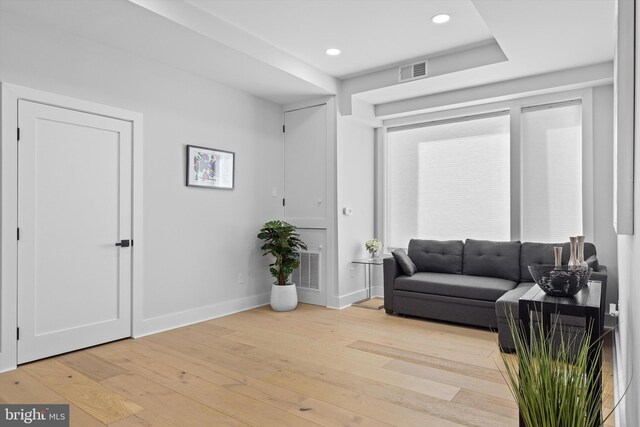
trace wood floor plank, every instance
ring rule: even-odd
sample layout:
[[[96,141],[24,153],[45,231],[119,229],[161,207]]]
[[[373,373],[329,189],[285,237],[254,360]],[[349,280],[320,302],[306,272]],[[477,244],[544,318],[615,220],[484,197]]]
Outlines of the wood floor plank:
[[[487,395],[504,399],[510,399],[512,396],[507,385],[476,378],[462,374],[404,361],[402,360],[393,360],[384,367],[387,369],[435,381],[441,383],[448,384],[463,389],[479,392],[483,392]]]
[[[502,376],[502,363],[494,332],[484,329],[389,315],[381,311],[352,308],[336,310],[302,304],[295,311],[282,313],[263,307],[141,338],[123,340],[21,366],[16,371],[0,374],[0,403],[70,403],[72,426],[88,427],[109,425],[114,427],[167,426],[369,426],[504,427],[517,425],[517,407]],[[605,392],[613,387],[611,345],[609,341],[605,346],[603,377]],[[613,396],[604,396],[603,407],[606,412],[614,407]],[[615,421],[611,417],[604,426],[613,427]]]
[[[324,364],[335,367],[335,369],[400,387],[413,391],[446,400],[451,400],[460,389],[443,383],[398,372],[392,373],[382,367],[364,363],[360,360],[348,358],[345,352],[332,352],[330,348],[323,352],[317,351],[309,353],[287,342],[275,341],[249,334],[241,335],[231,334],[227,338],[253,344],[260,349],[265,349],[282,356],[287,356],[298,361],[303,365],[305,360],[312,360],[314,355],[322,360]]]
[[[330,403],[359,414],[365,414],[378,420],[398,426],[414,427],[435,426],[449,427],[462,426],[462,424],[421,411],[409,408],[396,404],[384,399],[375,398],[368,394],[314,378],[286,371],[282,371],[264,378],[265,381],[280,385],[314,397],[319,400]]]
[[[104,424],[58,394],[44,384],[25,372],[21,368],[18,370],[7,372],[0,375],[0,398],[4,403],[13,404],[23,404],[27,403],[40,404],[63,404],[68,403],[70,406],[70,425],[81,427],[95,427],[104,426]]]
[[[292,364],[288,359],[272,354],[249,357],[257,348],[243,355],[226,353],[210,342],[194,342],[182,337],[152,336],[144,345],[164,346],[185,354],[190,354],[232,370],[241,365],[245,374],[262,379],[270,378],[265,382],[278,385],[291,390],[297,390],[301,384],[314,383],[320,392],[320,396],[313,394],[313,388],[306,387],[302,393],[326,402],[349,410],[353,410],[352,401],[344,397],[356,395],[359,400],[363,399],[367,402],[364,406],[356,405],[360,415],[366,415],[393,424],[395,419],[402,420],[402,425],[425,425],[425,420],[430,421],[435,425],[452,426],[460,424],[432,416],[425,412],[402,407],[386,401],[368,396],[369,393],[377,393],[377,390],[386,390],[385,395],[390,394],[394,396],[396,401],[403,401],[416,394],[377,382],[364,379],[340,371],[330,370],[316,370],[308,365],[302,366]],[[278,378],[295,375],[299,381],[279,383]],[[425,400],[433,402],[437,399],[421,395],[413,399],[421,402]],[[337,380],[348,385],[346,389],[333,384]],[[295,369],[300,373],[287,372],[286,368]],[[367,392],[353,391],[354,388],[365,389]]]
[[[331,364],[331,358],[340,358],[341,361],[348,360],[357,363],[380,367],[385,366],[392,358],[376,354],[356,351],[345,345],[353,341],[338,346],[333,340],[322,339],[309,335],[302,337],[290,334],[288,331],[276,331],[259,329],[255,329],[247,329],[240,332],[234,332],[223,337],[227,339],[247,344],[268,342],[286,345],[288,349],[295,347],[297,349],[296,353],[306,356],[314,355],[314,358],[325,358]]]
[[[389,322],[372,322],[370,318],[366,321],[355,321],[351,319],[343,321],[342,316],[338,318],[325,318],[326,314],[321,316],[303,319],[309,326],[310,330],[316,327],[332,328],[334,334],[347,336],[356,340],[364,340],[380,344],[428,354],[435,356],[465,363],[473,364],[485,368],[495,368],[494,362],[487,358],[489,350],[482,348],[471,348],[452,344],[443,346],[441,339],[429,341],[429,336],[436,331],[429,329],[429,323],[419,321],[419,327],[409,331],[401,329],[402,323],[398,324],[397,321],[416,322],[416,319],[403,319],[389,316]],[[495,340],[495,334],[489,333],[490,340]]]
[[[472,364],[460,362],[453,360],[422,353],[411,351],[396,347],[382,345],[365,341],[357,341],[349,345],[349,347],[363,351],[373,353],[380,354],[394,359],[427,366],[465,375],[484,380],[495,382],[504,385],[504,381],[498,373],[495,363],[492,368],[482,367]]]
[[[125,369],[131,366],[132,358],[141,353],[155,362],[163,363],[183,370],[187,368],[191,374],[196,375],[218,385],[238,384],[240,382],[222,372],[212,369],[204,362],[187,354],[173,352],[168,348],[163,346],[156,348],[146,345],[144,341],[140,340],[131,340],[119,348],[106,348],[96,347],[88,350],[100,357],[108,359],[113,363],[117,363]]]
[[[299,407],[290,410],[290,412],[295,413],[302,417],[321,425],[329,427],[340,426],[346,426],[390,427],[390,424],[365,416],[356,414],[325,402],[312,398],[308,398],[303,401]]]
[[[218,373],[223,372],[229,376],[225,378],[237,377],[237,380],[225,381],[224,386],[229,390],[254,399],[269,405],[289,412],[297,416],[321,425],[330,426],[340,425],[349,426],[387,426],[390,425],[363,415],[355,414],[330,404],[310,398],[304,395],[245,375],[241,373],[223,369],[216,367],[214,372]],[[147,368],[153,366],[153,362],[144,358],[133,359],[130,351],[127,357],[128,362],[122,361],[124,367],[131,371],[135,370],[141,375],[145,375]],[[170,354],[164,349],[164,360],[187,373],[192,370],[192,360],[185,360],[184,356],[176,357]],[[145,348],[141,354],[139,350],[133,352],[141,356],[148,354],[155,358],[157,350],[150,348]],[[199,373],[207,377],[211,376],[208,371],[201,363],[197,363]],[[117,360],[117,354],[111,354],[112,360]],[[182,381],[186,383],[185,374],[181,374]],[[132,367],[131,363],[138,363],[138,368]],[[303,422],[296,422],[292,425],[303,425]],[[282,420],[278,419],[277,424],[282,424]],[[263,419],[265,411],[260,411]],[[262,419],[261,424],[266,420]]]
[[[199,363],[206,363],[217,372],[222,372],[238,380],[239,384],[231,384],[226,387],[230,389],[275,405],[284,409],[289,410],[305,408],[302,403],[309,395],[295,392],[293,387],[281,387],[275,384],[258,379],[246,374],[261,375],[276,373],[278,370],[264,364],[258,364],[238,361],[236,356],[222,353],[205,356],[208,361],[203,361]],[[413,417],[420,422],[414,425],[424,425],[425,415],[416,411],[407,411],[403,408],[397,407],[386,402],[380,401],[370,406],[356,406],[363,409],[360,413],[354,412],[356,418],[368,419],[371,412],[375,412],[381,408],[386,408],[384,412],[384,419],[391,423],[393,416],[409,412],[400,418]],[[167,352],[174,352],[180,357],[191,357],[148,340],[142,345]],[[333,390],[324,396],[335,396],[329,402],[333,402],[335,407],[340,409],[345,401],[340,396],[346,389],[337,393]],[[315,413],[322,415],[326,406],[315,406]],[[242,372],[234,371],[233,368],[243,368]],[[354,409],[348,403],[347,408]],[[177,348],[184,348],[181,344]],[[230,368],[223,367],[218,364],[224,365]],[[197,353],[202,356],[206,353]],[[366,397],[362,397],[367,400],[371,400]],[[328,404],[327,400],[323,402]]]
[[[303,427],[317,425],[278,408],[265,404],[260,401],[232,391],[226,388],[205,380],[188,372],[188,367],[178,368],[159,362],[143,353],[130,350],[125,358],[115,360],[116,363],[121,363],[127,370],[216,410],[251,425],[266,425],[299,426]]]
[[[118,394],[113,392],[80,373],[53,359],[46,359],[41,361],[28,364],[22,369],[32,376],[103,423],[108,424],[127,417],[144,409],[140,406]]]
[[[107,379],[102,382],[103,385],[133,401],[147,409],[179,426],[246,426],[247,424],[202,404],[138,375],[132,374],[124,374]]]
[[[344,346],[349,344],[358,338],[354,335],[343,334],[335,328],[322,324],[317,324],[313,322],[308,322],[298,318],[289,318],[285,319],[278,317],[276,312],[270,311],[251,311],[244,312],[242,317],[228,316],[223,320],[215,319],[213,321],[222,322],[235,332],[246,330],[248,329],[248,322],[252,323],[254,328],[277,330],[284,330],[289,334],[296,335],[300,337],[308,338],[311,336],[320,340],[329,340],[335,345],[340,345]],[[245,324],[237,323],[241,321]]]
[[[158,415],[151,411],[145,410],[108,425],[111,427],[151,427],[149,426],[158,427],[176,427],[177,425]]]
[[[431,418],[443,422],[448,421],[454,424],[462,424],[480,426],[498,426],[509,425],[501,417],[475,410],[471,411],[464,407],[457,408],[442,400],[383,382],[361,377],[350,373],[315,364],[310,363],[270,352],[258,347],[240,356],[245,360],[239,361],[237,355],[225,354],[217,349],[215,343],[190,341],[182,337],[173,337],[169,339],[165,337],[155,337],[156,341],[179,351],[196,355],[216,355],[210,358],[216,363],[231,367],[241,364],[248,374],[288,388],[297,385],[276,383],[277,379],[285,375],[285,371],[290,370],[301,380],[305,377],[311,377],[317,379],[321,382],[328,382],[375,398],[402,406],[422,413],[424,417],[429,417],[434,413],[438,415]],[[462,422],[451,421],[447,418],[456,418]],[[483,424],[482,417],[486,419]]]
[[[235,331],[221,326],[219,326],[214,324],[209,321],[203,322],[181,328],[174,330],[179,333],[182,330],[188,331],[189,330],[196,329],[201,332],[217,337],[226,335]]]
[[[75,351],[77,352],[68,353],[57,358],[58,361],[96,381],[100,381],[111,377],[125,373],[125,371],[106,360],[95,356],[87,351]]]
[[[461,389],[459,393],[454,397],[453,402],[460,404],[464,406],[484,411],[488,411],[510,419],[517,419],[518,415],[517,405],[512,398],[508,399],[497,398],[481,392],[472,391],[465,389]]]
[[[258,349],[244,357],[260,360],[268,359],[268,362],[279,368],[278,372],[262,379],[266,381],[272,381],[277,377],[284,375],[285,371],[293,373],[299,378],[304,377],[309,377],[323,381],[410,409],[434,416],[442,420],[446,420],[456,423],[475,426],[504,426],[509,425],[509,421],[493,414],[481,411],[469,411],[467,407],[459,406],[452,402],[401,387],[351,374],[329,368],[315,369],[309,369],[307,364],[296,363],[289,360],[285,363],[278,363],[271,353]]]

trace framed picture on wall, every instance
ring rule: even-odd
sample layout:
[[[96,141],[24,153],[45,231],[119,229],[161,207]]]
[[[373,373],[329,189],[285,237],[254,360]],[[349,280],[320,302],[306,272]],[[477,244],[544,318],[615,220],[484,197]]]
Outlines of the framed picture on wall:
[[[234,188],[235,160],[235,153],[227,151],[190,145],[186,145],[187,153],[186,185],[191,186],[233,190]]]

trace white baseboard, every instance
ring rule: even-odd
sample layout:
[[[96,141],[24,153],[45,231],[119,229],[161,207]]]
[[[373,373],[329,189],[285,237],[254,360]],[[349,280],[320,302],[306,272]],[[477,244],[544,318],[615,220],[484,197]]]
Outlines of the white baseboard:
[[[270,298],[270,292],[260,294],[228,301],[220,303],[155,317],[143,320],[141,325],[133,337],[138,338],[145,336],[205,321],[262,306],[269,304]]]
[[[11,366],[0,369],[0,374],[6,372],[11,371],[17,369],[17,365],[11,365]]]
[[[382,286],[373,286],[372,289],[372,296],[374,297],[378,297],[383,298],[384,296],[384,287]]]
[[[354,303],[363,299],[367,298],[367,293],[366,289],[362,289],[357,291],[341,296],[337,298],[338,304],[336,305],[328,305],[328,308],[337,309],[343,309],[349,307]],[[383,293],[384,291],[382,286],[373,286],[371,289],[371,297],[383,297]]]

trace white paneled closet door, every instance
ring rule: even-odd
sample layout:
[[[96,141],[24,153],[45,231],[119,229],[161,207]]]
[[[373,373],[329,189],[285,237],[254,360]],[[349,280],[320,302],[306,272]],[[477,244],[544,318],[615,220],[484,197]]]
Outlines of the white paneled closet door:
[[[18,222],[19,226],[18,255],[18,364],[130,336],[131,332],[131,273],[132,169],[132,124],[126,121],[27,101],[19,101],[18,194]]]
[[[327,188],[327,104],[314,106],[285,112],[284,174],[285,194],[284,220],[299,227],[302,239],[309,246],[309,252],[302,253],[300,269],[294,273],[293,277],[297,282],[298,297],[301,302],[325,306],[327,301],[326,270],[326,257],[324,251],[327,245],[327,210],[326,206]]]

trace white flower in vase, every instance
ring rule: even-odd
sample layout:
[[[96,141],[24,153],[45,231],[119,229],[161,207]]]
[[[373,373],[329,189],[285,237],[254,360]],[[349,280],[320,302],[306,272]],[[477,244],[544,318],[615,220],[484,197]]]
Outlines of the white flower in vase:
[[[371,259],[376,259],[380,252],[383,246],[383,243],[379,240],[374,238],[369,240],[365,242],[365,247],[368,252],[369,252]]]

